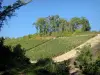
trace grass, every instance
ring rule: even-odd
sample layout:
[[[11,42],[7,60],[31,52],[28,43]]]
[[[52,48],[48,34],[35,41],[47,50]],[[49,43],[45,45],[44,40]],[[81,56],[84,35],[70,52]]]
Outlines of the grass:
[[[85,36],[75,36],[63,38],[58,38],[50,40],[50,41],[43,44],[30,50],[26,52],[26,56],[27,56],[32,60],[36,60],[42,58],[48,58],[46,57],[50,58],[64,53],[67,52],[72,49],[78,46],[86,41],[92,37],[94,36],[92,35],[87,36],[89,35]]]

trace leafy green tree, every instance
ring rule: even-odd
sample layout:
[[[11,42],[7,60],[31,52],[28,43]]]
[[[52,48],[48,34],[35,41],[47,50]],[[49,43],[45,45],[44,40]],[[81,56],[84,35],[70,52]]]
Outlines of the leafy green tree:
[[[51,16],[50,19],[52,27],[52,31],[55,32],[56,30],[57,25],[56,24],[56,17],[55,16]]]
[[[60,29],[63,33],[63,31],[67,31],[67,26],[68,28],[67,21],[65,19],[61,18],[60,19]]]
[[[37,22],[32,24],[35,25],[35,26],[37,30],[37,32],[38,32],[42,35],[46,35],[47,33],[56,32],[57,31],[57,27],[59,27],[59,23],[58,19],[59,21],[59,16],[57,15],[53,16],[49,16],[45,18],[40,18],[36,21]]]
[[[81,17],[81,23],[83,27],[82,26],[82,31],[90,31],[91,28],[89,22],[85,17]]]
[[[66,21],[63,17],[62,19],[59,15],[54,15],[46,17],[42,18],[40,18],[36,21],[37,22],[32,25],[35,25],[36,28],[38,33],[40,33],[40,35],[47,35],[49,33],[50,36],[52,33],[52,32],[56,33],[61,32],[65,32],[63,31],[68,32],[72,32],[70,33],[75,32],[89,31],[90,30],[90,26],[89,22],[86,18],[82,17],[83,18],[73,17],[68,23],[67,20]]]
[[[58,28],[59,30],[60,23],[60,19],[59,15],[56,15],[55,14],[54,19],[55,24],[54,22],[55,27],[55,31],[59,31]]]
[[[45,18],[39,18],[36,23],[33,24],[33,26],[34,24],[37,30],[37,32],[38,30],[41,36],[44,34],[45,34]]]
[[[81,18],[75,17],[70,20],[70,25],[71,31],[75,31],[75,30],[79,29],[80,19]]]
[[[78,30],[85,31],[90,31],[91,28],[88,20],[84,17],[78,18],[79,17],[75,17],[70,20],[70,25],[72,26],[70,26],[72,31]]]

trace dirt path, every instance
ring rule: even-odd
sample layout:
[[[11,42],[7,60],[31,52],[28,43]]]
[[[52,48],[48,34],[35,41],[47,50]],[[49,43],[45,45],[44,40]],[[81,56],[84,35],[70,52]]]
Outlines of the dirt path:
[[[98,35],[90,39],[86,42],[77,47],[66,53],[61,55],[54,58],[52,59],[56,62],[61,62],[65,60],[68,60],[69,59],[77,56],[77,48],[81,48],[86,45],[89,44],[92,46],[90,47],[95,47],[99,42],[100,44],[100,34],[98,34]]]

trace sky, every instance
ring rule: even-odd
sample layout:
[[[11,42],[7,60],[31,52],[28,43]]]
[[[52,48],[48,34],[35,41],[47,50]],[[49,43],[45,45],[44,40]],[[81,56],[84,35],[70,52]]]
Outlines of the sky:
[[[8,23],[6,24],[5,22],[5,24],[0,32],[0,38],[1,36],[8,37],[12,37],[10,38],[15,37],[15,38],[17,37],[21,37],[25,35],[32,34],[36,33],[36,29],[35,28],[32,24],[35,22],[36,22],[37,19],[41,17],[46,17],[50,15],[59,15],[61,17],[67,19],[65,20],[69,20],[73,17],[82,17],[82,16],[86,17],[89,21],[92,29],[90,30],[100,30],[100,24],[99,26],[100,22],[100,0],[33,0],[32,2],[22,7],[18,10],[16,10],[16,16],[14,16],[10,19],[8,19]],[[13,3],[17,0],[4,0],[4,5],[8,5]]]

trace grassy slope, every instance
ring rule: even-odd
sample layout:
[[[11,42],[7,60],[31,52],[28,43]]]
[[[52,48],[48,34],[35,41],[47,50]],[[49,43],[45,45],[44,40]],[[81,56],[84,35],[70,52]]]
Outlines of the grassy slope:
[[[16,46],[14,45],[20,44],[22,47],[23,48],[26,50],[30,50],[30,49],[38,46],[50,40],[42,40],[30,39],[24,39],[20,40],[16,39],[17,40],[6,40],[5,43],[7,45]]]
[[[63,38],[58,38],[45,43],[41,45],[26,52],[26,56],[27,56],[33,60],[39,59],[42,58],[51,57],[59,55],[64,53],[74,48],[83,43],[92,37],[92,35],[88,35],[90,36],[78,36],[74,37],[73,35],[73,37]]]
[[[27,35],[25,39],[25,37],[23,38],[24,37],[17,39],[6,40],[5,43],[6,45],[10,45],[14,46],[18,44],[21,44],[22,48],[24,48],[28,51],[26,51],[26,55],[33,60],[36,59],[50,57],[56,56],[68,51],[69,50],[70,50],[75,47],[81,44],[92,37],[94,35],[98,33],[88,32],[84,32],[86,33],[77,33],[73,34],[73,35],[72,37],[64,38],[58,38],[54,40],[50,40],[48,41],[47,39],[41,40],[42,39],[38,40],[40,39],[35,39],[33,34],[32,36],[33,36],[30,40]],[[76,35],[89,35],[90,36],[74,36]],[[91,35],[88,34],[93,34]]]

